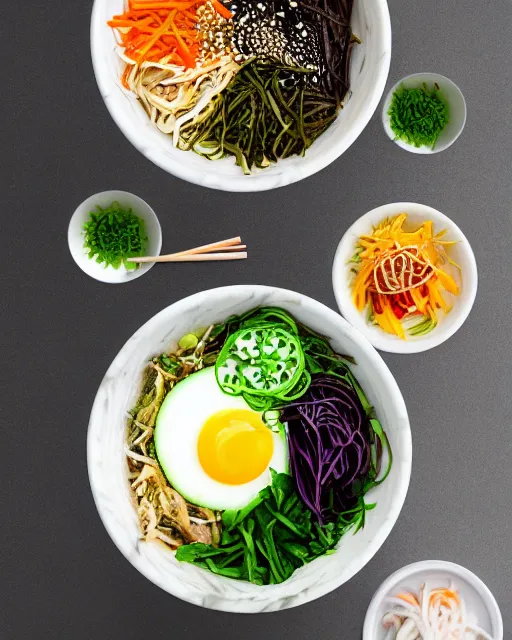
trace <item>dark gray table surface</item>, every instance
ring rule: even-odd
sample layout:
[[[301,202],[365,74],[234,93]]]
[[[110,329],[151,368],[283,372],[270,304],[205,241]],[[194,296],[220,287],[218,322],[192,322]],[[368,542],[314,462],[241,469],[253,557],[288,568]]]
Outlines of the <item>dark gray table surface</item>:
[[[325,171],[289,188],[265,193],[240,195],[209,191],[175,179],[147,161],[122,135],[106,111],[96,86],[89,57],[90,0],[34,0],[4,5],[2,13],[1,182],[2,186],[1,313],[2,374],[1,520],[2,524],[0,638],[118,639],[208,637],[281,640],[358,640],[369,598],[386,576],[407,563],[433,557],[453,561],[472,569],[487,583],[501,605],[507,639],[512,629],[512,476],[510,472],[512,422],[510,313],[512,262],[512,127],[512,5],[510,0],[416,0],[390,0],[393,29],[393,52],[388,87],[406,74],[421,71],[443,72],[461,86],[468,104],[468,121],[461,139],[448,151],[428,158],[400,151],[383,134],[379,111],[353,146]],[[384,356],[403,392],[409,410],[413,436],[413,471],[408,497],[398,523],[379,553],[354,579],[326,597],[297,609],[254,617],[213,613],[176,600],[147,581],[117,551],[100,522],[90,493],[85,456],[86,427],[95,392],[111,360],[134,331],[161,308],[198,290],[235,283],[261,283],[296,289],[336,308],[331,286],[331,262],[339,237],[356,218],[377,205],[404,200],[430,204],[457,221],[474,247],[481,282],[474,310],[462,329],[442,347],[414,356]],[[241,233],[250,247],[250,260],[236,264],[160,266],[130,284],[110,287],[90,279],[75,266],[68,252],[66,234],[69,217],[80,202],[95,192],[117,188],[131,191],[148,200],[160,215],[166,252]]]

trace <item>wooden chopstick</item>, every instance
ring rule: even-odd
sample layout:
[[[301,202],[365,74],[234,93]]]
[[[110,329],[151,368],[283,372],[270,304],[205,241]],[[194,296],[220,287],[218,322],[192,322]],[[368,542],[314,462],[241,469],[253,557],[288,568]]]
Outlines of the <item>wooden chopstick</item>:
[[[205,245],[191,249],[173,254],[168,255],[185,255],[205,253],[219,249],[223,249],[228,247],[236,245],[241,244],[241,237],[236,237]]]
[[[185,251],[172,254],[167,254],[171,256],[194,255],[199,255],[211,253],[221,251],[234,251],[243,250],[247,248],[245,244],[237,244],[233,245],[224,245],[217,247],[217,246],[204,249],[200,251],[192,250]]]
[[[248,247],[244,244],[236,244],[238,245],[226,246],[221,247],[222,251],[239,251],[244,250]],[[211,249],[207,249],[201,252],[201,254],[211,253],[217,251],[218,251],[218,249],[212,248]],[[198,255],[196,254],[181,254],[181,253],[177,255]]]
[[[161,262],[184,262],[218,260],[237,260],[247,258],[247,252],[239,250],[246,249],[246,245],[242,244],[241,237],[236,237],[198,247],[188,250],[167,255],[136,257],[128,259],[131,262],[138,263]],[[221,249],[225,253],[219,252]]]
[[[128,259],[132,262],[143,263],[156,262],[154,263],[174,262],[212,261],[233,260],[247,259],[247,252],[234,252],[232,253],[213,253],[191,254],[173,254],[150,257],[136,257]]]

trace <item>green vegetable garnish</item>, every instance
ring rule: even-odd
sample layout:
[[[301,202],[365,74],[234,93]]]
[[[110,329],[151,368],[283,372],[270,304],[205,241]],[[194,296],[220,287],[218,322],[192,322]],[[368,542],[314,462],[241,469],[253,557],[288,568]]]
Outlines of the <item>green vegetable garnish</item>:
[[[417,147],[427,146],[433,149],[439,136],[449,120],[449,113],[448,104],[442,99],[439,85],[435,84],[430,90],[424,82],[423,87],[408,89],[402,85],[394,92],[388,114],[390,118],[390,126],[396,136],[395,140],[401,140]]]
[[[190,333],[183,336],[178,343],[178,346],[182,349],[186,350],[195,349],[199,341],[198,337],[194,334]]]
[[[128,262],[127,259],[144,255],[147,242],[147,238],[143,221],[133,213],[132,209],[122,209],[118,202],[113,202],[110,206],[104,209],[98,206],[96,211],[90,212],[90,218],[84,225],[85,236],[84,247],[88,252],[89,259],[95,259],[97,263],[117,269],[123,265],[128,270],[133,270],[139,267],[138,263]]]
[[[407,330],[409,335],[418,337],[419,336],[423,336],[429,333],[437,326],[437,322],[436,322],[430,318],[425,318],[425,319],[411,327]]]
[[[363,526],[366,512],[376,505],[366,505],[362,499],[356,507],[340,515],[336,521],[322,527],[316,522],[311,511],[301,500],[295,490],[293,479],[288,474],[277,474],[272,470],[272,485],[263,489],[252,502],[241,510],[225,510],[222,515],[223,530],[220,545],[216,548],[211,545],[195,543],[179,547],[175,557],[180,561],[189,562],[223,576],[248,581],[258,585],[281,583],[290,577],[295,570],[319,557],[333,552],[342,535],[352,528],[356,531]]]
[[[234,316],[214,330],[211,335],[222,338],[222,347],[216,362],[216,373],[219,386],[229,395],[242,395],[251,408],[265,413],[265,421],[272,430],[279,429],[279,422],[271,417],[269,410],[279,408],[299,397],[306,392],[313,374],[331,372],[342,377],[350,371],[346,365],[354,360],[348,356],[342,356],[334,352],[326,339],[296,321],[283,309],[262,307],[241,316]]]
[[[253,396],[260,398],[276,399],[282,402],[293,400],[304,392],[304,385],[309,384],[309,376],[305,374],[304,354],[299,336],[272,324],[262,324],[241,329],[229,337],[217,360],[216,367],[217,380],[224,392],[233,395],[243,395],[247,401],[251,402]]]

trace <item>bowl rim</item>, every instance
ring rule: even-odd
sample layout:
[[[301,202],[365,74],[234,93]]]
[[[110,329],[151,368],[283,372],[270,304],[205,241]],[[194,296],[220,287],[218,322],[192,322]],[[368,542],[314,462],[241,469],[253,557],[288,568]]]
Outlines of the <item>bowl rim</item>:
[[[423,352],[439,346],[455,334],[468,318],[474,304],[478,288],[478,273],[476,261],[472,248],[467,238],[459,227],[451,218],[434,208],[420,203],[408,202],[393,202],[375,208],[360,216],[347,230],[343,235],[336,250],[332,267],[332,285],[338,307],[343,317],[365,335],[375,348],[385,352],[401,354],[410,354]],[[458,304],[450,311],[457,319],[448,330],[442,324],[433,332],[415,340],[404,341],[381,330],[376,334],[370,332],[368,324],[361,313],[354,306],[350,295],[350,288],[346,276],[346,260],[348,256],[345,248],[352,246],[355,238],[359,234],[354,231],[366,220],[369,228],[374,218],[385,218],[408,210],[413,208],[415,214],[426,219],[432,219],[435,223],[451,230],[458,236],[469,263],[469,268],[465,273],[465,280],[470,288],[466,299]]]
[[[150,219],[154,222],[156,230],[153,238],[156,246],[155,254],[159,256],[162,245],[162,232],[160,223],[155,211],[146,201],[136,194],[122,190],[113,189],[99,192],[88,197],[77,206],[69,221],[67,233],[68,248],[75,263],[86,275],[100,282],[107,284],[122,284],[130,282],[146,274],[156,264],[152,262],[143,264],[136,270],[129,272],[120,268],[116,271],[111,267],[106,267],[102,276],[102,272],[94,273],[90,266],[95,265],[94,261],[84,260],[83,255],[73,248],[73,239],[77,236],[74,227],[75,220],[81,213],[84,208],[93,208],[95,203],[103,197],[112,198],[113,203],[119,197],[124,197],[128,200],[132,200],[134,204],[146,208],[146,212],[137,214],[146,223]],[[108,273],[112,277],[107,277]]]
[[[452,80],[445,75],[434,72],[417,72],[405,76],[393,85],[384,99],[381,114],[383,127],[388,137],[399,147],[404,150],[415,154],[424,155],[432,155],[443,152],[452,146],[462,134],[466,124],[467,118],[467,104],[463,93],[459,86]],[[413,79],[420,76],[424,78],[428,76],[432,82],[438,80],[452,86],[462,99],[463,109],[463,117],[458,132],[443,146],[436,146],[432,149],[425,147],[417,147],[400,139],[396,140],[394,133],[390,126],[390,120],[388,113],[393,94],[403,82]]]
[[[464,580],[471,585],[480,596],[492,619],[492,624],[496,623],[497,629],[492,628],[493,640],[503,640],[503,622],[501,613],[495,597],[487,586],[475,573],[463,566],[452,562],[441,560],[425,560],[406,565],[394,572],[384,580],[374,594],[368,607],[363,626],[362,640],[375,640],[374,632],[376,614],[383,599],[397,584],[403,580],[427,571],[443,571]]]
[[[357,124],[350,129],[344,140],[342,145],[334,145],[314,161],[306,162],[304,167],[300,165],[269,175],[263,171],[250,176],[225,176],[219,175],[205,164],[205,170],[201,173],[193,168],[189,168],[188,163],[180,158],[163,157],[162,154],[152,154],[146,145],[142,144],[132,128],[127,126],[122,115],[115,110],[108,99],[108,95],[111,91],[113,81],[103,61],[101,46],[95,43],[101,42],[101,31],[104,26],[99,7],[106,0],[94,0],[91,17],[90,30],[90,48],[94,73],[101,96],[112,118],[120,130],[133,146],[147,158],[166,172],[188,182],[209,188],[233,192],[252,192],[269,190],[289,185],[311,176],[325,168],[345,152],[355,141],[366,127],[380,103],[387,81],[390,67],[392,38],[390,13],[387,0],[372,0],[378,15],[378,22],[382,24],[381,36],[385,53],[381,59],[381,71],[372,86],[371,98],[359,114]],[[203,176],[209,176],[214,179],[205,182]]]
[[[192,598],[188,589],[183,589],[177,581],[166,582],[156,579],[147,571],[145,562],[139,554],[130,554],[121,539],[114,514],[103,508],[100,499],[102,487],[97,481],[98,475],[94,470],[95,455],[93,449],[93,417],[103,402],[100,398],[100,391],[104,382],[110,378],[128,345],[157,325],[163,316],[172,309],[176,313],[204,300],[205,295],[211,297],[214,304],[216,296],[223,296],[230,292],[247,294],[249,291],[268,295],[277,293],[284,297],[291,295],[300,300],[301,305],[306,304],[313,312],[328,316],[345,332],[347,336],[372,357],[374,369],[378,370],[380,379],[385,379],[387,384],[393,391],[393,399],[397,414],[403,418],[404,427],[400,432],[404,454],[404,458],[400,465],[400,480],[397,485],[392,506],[376,533],[372,544],[368,545],[348,574],[340,579],[332,580],[315,585],[300,593],[297,597],[283,598],[284,605],[278,609],[291,608],[314,600],[334,590],[352,578],[374,557],[390,534],[399,516],[404,504],[410,483],[412,464],[412,437],[409,419],[404,399],[397,382],[384,360],[364,336],[336,312],[323,304],[299,292],[277,287],[262,285],[232,285],[205,290],[183,298],[167,306],[147,321],[128,339],[115,357],[103,378],[93,404],[87,432],[87,457],[88,477],[97,511],[111,539],[128,561],[146,578],[170,594],[193,604],[198,604]],[[235,605],[233,600],[224,598],[222,607],[216,602],[209,604],[208,608],[237,613],[251,613],[256,611],[248,607],[244,610]],[[250,597],[243,602],[251,603]]]

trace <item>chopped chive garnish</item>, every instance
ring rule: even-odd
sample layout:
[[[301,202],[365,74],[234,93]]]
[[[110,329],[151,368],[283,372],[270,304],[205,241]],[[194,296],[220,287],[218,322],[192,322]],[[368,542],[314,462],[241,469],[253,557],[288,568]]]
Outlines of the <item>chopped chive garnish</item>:
[[[125,259],[132,257],[143,256],[148,238],[147,238],[143,221],[133,213],[131,209],[122,209],[119,203],[115,202],[105,209],[99,206],[96,211],[91,211],[89,220],[84,225],[85,238],[84,245],[89,259],[95,259],[97,263],[117,269],[123,264],[128,271],[138,268],[138,263],[129,262]]]
[[[394,92],[388,114],[390,118],[390,126],[396,137],[395,140],[401,140],[416,147],[426,146],[433,149],[439,137],[449,120],[449,110],[447,104],[440,95],[440,88],[436,82],[431,89],[424,83],[422,87],[409,89],[402,85]]]

